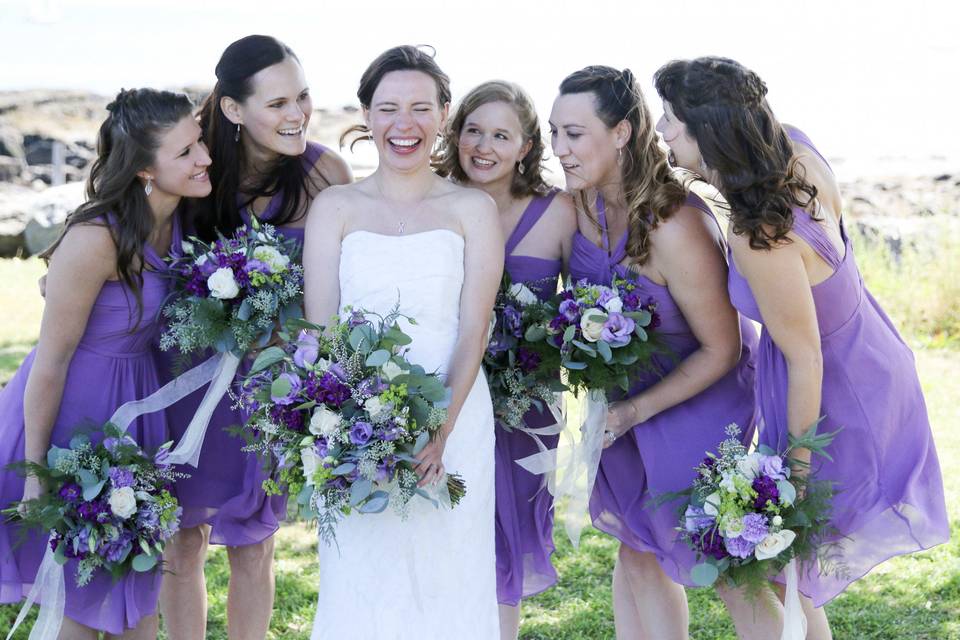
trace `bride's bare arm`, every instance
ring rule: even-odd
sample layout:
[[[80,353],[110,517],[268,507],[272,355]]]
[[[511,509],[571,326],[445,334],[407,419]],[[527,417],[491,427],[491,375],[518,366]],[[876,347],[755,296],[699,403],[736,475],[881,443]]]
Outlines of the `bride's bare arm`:
[[[347,200],[337,187],[330,187],[321,192],[312,203],[305,228],[305,236],[303,252],[305,317],[309,321],[326,326],[338,311],[339,303],[339,264],[343,229],[341,212]]]
[[[464,280],[461,294],[458,336],[448,368],[447,384],[452,393],[447,422],[438,437],[420,453],[422,463],[418,470],[423,477],[422,483],[426,484],[439,478],[443,470],[441,460],[446,439],[453,429],[460,411],[477,376],[486,344],[489,322],[503,270],[504,243],[498,222],[496,204],[485,194],[473,191],[462,195],[463,202],[458,204],[465,243],[464,268]]]

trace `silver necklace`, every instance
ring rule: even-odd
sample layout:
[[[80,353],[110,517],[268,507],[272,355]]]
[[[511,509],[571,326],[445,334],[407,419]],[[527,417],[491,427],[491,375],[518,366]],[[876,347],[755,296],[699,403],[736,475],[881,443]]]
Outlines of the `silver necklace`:
[[[407,217],[413,217],[418,213],[426,199],[433,190],[434,185],[432,183],[429,188],[423,195],[417,203],[416,207],[412,211],[407,214]],[[396,213],[396,207],[384,193],[377,178],[373,177],[374,183],[381,198],[390,208],[392,212]],[[398,235],[402,235],[405,229],[406,219],[400,218],[397,224],[397,231]]]

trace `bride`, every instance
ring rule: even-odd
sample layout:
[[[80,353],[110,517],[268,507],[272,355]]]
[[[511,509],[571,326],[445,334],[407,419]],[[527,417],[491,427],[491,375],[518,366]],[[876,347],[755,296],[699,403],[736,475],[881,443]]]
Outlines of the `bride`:
[[[380,166],[371,176],[355,184],[326,189],[315,199],[306,229],[304,258],[307,319],[322,325],[346,305],[386,314],[399,302],[400,310],[418,322],[402,327],[412,338],[409,360],[443,374],[452,393],[448,421],[440,434],[422,451],[417,471],[424,486],[441,480],[447,470],[463,475],[467,493],[455,509],[437,508],[424,499],[412,499],[405,519],[393,512],[347,516],[337,525],[337,547],[320,543],[319,597],[313,639],[457,638],[485,640],[498,637],[494,536],[494,425],[489,395],[480,368],[488,324],[502,270],[503,248],[495,204],[484,193],[459,187],[436,176],[429,165],[433,144],[447,117],[450,98],[449,81],[430,55],[414,47],[402,46],[385,51],[363,74],[358,93],[366,126],[360,127],[376,145]]]

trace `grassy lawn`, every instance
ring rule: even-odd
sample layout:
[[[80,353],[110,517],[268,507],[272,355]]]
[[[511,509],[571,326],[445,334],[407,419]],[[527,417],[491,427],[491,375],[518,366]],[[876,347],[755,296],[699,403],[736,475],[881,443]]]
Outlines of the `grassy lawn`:
[[[960,640],[960,489],[960,429],[960,350],[918,348],[917,360],[929,407],[946,487],[954,540],[934,550],[893,560],[878,568],[826,607],[837,639]],[[521,637],[528,640],[613,638],[610,580],[616,548],[611,538],[588,529],[578,552],[574,552],[558,527],[556,564],[562,579],[556,587],[525,603]],[[309,638],[316,595],[315,538],[304,525],[286,525],[277,536],[277,599],[269,638]],[[41,302],[35,284],[43,269],[39,261],[0,260],[0,308],[5,309],[0,331],[0,384],[7,381],[35,340],[39,325]],[[708,590],[690,590],[691,637],[706,640],[735,639],[731,624],[719,600]],[[209,638],[226,639],[225,621],[228,568],[225,550],[216,547],[208,556],[207,569],[210,610]],[[904,291],[910,279],[868,257],[861,260],[868,282],[899,323],[914,329],[907,309],[897,308],[900,301],[891,292]],[[937,298],[935,306],[919,320],[935,332],[949,326],[955,317],[955,307]],[[16,613],[17,607],[0,607],[0,630],[5,634]],[[934,341],[917,339],[917,344],[952,344],[940,336]],[[27,639],[27,630],[16,636]]]

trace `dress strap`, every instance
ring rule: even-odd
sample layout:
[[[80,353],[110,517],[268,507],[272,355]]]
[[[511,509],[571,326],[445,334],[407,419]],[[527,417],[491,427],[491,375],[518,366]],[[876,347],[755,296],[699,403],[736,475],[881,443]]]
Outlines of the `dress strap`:
[[[833,173],[832,167],[826,159],[814,145],[809,137],[802,131],[791,126],[784,127],[784,128],[789,138],[793,141],[802,144],[811,150],[822,160],[829,170]]]
[[[506,255],[511,255],[521,241],[536,224],[548,208],[559,190],[553,189],[544,196],[535,196],[526,207],[513,231],[507,241],[505,248]]]
[[[836,248],[827,235],[825,230],[806,210],[796,207],[792,210],[794,214],[794,225],[792,230],[809,244],[817,254],[835,270],[841,265],[843,258],[838,252]]]
[[[601,194],[598,191],[595,204],[598,216],[598,223],[600,227],[602,247],[609,257],[610,250],[610,246],[607,225],[605,206],[604,200]]]

